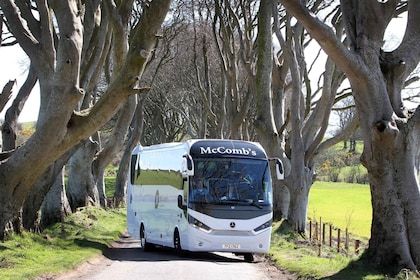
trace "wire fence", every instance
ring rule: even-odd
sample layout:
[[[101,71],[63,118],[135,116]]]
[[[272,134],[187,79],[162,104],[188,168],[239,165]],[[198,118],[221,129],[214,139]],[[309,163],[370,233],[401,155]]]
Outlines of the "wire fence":
[[[310,235],[305,237],[314,245],[318,247],[318,256],[321,256],[322,254],[323,247],[328,247],[334,249],[339,253],[343,253],[347,255],[352,255],[350,254],[359,255],[363,251],[366,246],[363,241],[353,235],[349,232],[348,228],[343,229],[336,227],[331,223],[326,223],[322,222],[322,218],[320,216],[319,221],[308,220],[308,229],[307,234]]]

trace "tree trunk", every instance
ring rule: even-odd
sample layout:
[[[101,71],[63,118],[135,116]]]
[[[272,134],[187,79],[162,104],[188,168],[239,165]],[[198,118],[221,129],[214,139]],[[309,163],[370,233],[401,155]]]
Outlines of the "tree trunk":
[[[93,162],[93,174],[99,193],[100,205],[106,207],[107,200],[106,200],[104,180],[105,169],[109,164],[122,149],[127,133],[128,128],[133,117],[136,107],[136,96],[132,95],[127,101],[119,113],[118,119],[113,129],[113,131],[109,139],[104,148],[97,154],[95,159]]]
[[[313,173],[309,169],[305,168],[304,172],[300,173],[299,179],[295,177],[297,176],[289,175],[298,182],[295,184],[290,184],[294,187],[289,187],[290,197],[290,203],[287,217],[290,224],[294,227],[297,232],[301,233],[305,233],[306,230],[307,212],[309,200],[309,192],[313,182]]]
[[[255,125],[260,142],[265,149],[269,157],[277,157],[282,159],[288,172],[290,164],[284,161],[284,139],[282,134],[279,134],[278,130],[284,123],[283,112],[284,106],[283,91],[278,91],[283,85],[284,80],[277,68],[273,70],[272,39],[271,25],[273,4],[269,1],[265,1],[260,3],[260,8],[258,16],[258,29],[257,56],[256,93],[255,97],[256,103],[256,118]],[[283,181],[277,181],[273,175],[273,205],[274,219],[279,220],[287,216],[289,207],[290,198],[290,194]],[[274,84],[276,96],[273,97],[272,86],[272,71],[280,75],[275,75]],[[275,174],[273,167],[272,174]]]
[[[131,45],[120,70],[113,72],[111,82],[105,92],[89,111],[78,112],[74,111],[84,92],[79,83],[84,24],[82,17],[83,13],[75,1],[39,1],[35,3],[41,12],[36,14],[38,21],[33,21],[32,7],[22,5],[18,8],[14,1],[0,1],[1,9],[8,23],[8,27],[33,63],[40,82],[41,104],[36,130],[26,143],[0,162],[0,239],[5,239],[6,225],[15,218],[32,186],[41,176],[50,165],[71,148],[97,131],[119,110],[130,95],[141,93],[138,86],[150,54],[155,44],[157,35],[171,4],[171,0],[152,0],[144,7],[142,15],[130,34],[130,41],[126,43]],[[47,24],[52,17],[55,21],[54,28]],[[27,9],[24,13],[15,13],[20,8]],[[118,7],[110,5],[108,7],[113,9]],[[57,32],[66,36],[56,36]],[[29,20],[34,24],[26,24]],[[81,181],[84,186],[87,181]]]
[[[68,179],[68,197],[71,208],[73,212],[80,207],[84,207],[88,205],[99,205],[99,196],[92,172],[92,161],[98,149],[98,143],[88,139],[83,141],[83,145],[74,153],[69,162]]]
[[[119,165],[118,171],[116,179],[114,195],[113,200],[113,207],[119,207],[125,202],[128,183],[128,176],[130,169],[131,152],[139,142],[143,128],[144,114],[144,98],[138,98],[140,99],[137,105],[135,114],[133,118],[132,125],[132,130],[130,133],[128,141]]]
[[[98,191],[98,197],[99,205],[100,205],[105,208],[109,207],[108,206],[106,193],[105,182],[105,168],[101,168],[103,169],[93,171],[94,174],[93,174],[95,185],[96,183],[96,188]]]
[[[418,124],[414,125],[420,118],[420,109],[417,109],[415,119],[407,123],[388,121],[381,121],[376,123],[373,129],[372,152],[368,158],[365,151],[361,160],[368,170],[372,198],[373,218],[368,253],[369,259],[376,264],[392,266],[399,264],[416,271],[420,258],[420,204],[419,188],[417,175],[418,171],[420,128]]]
[[[69,202],[66,195],[64,179],[64,167],[61,172],[57,175],[55,180],[42,205],[41,212],[40,226],[41,230],[50,225],[59,222],[63,222],[65,217],[72,213]]]
[[[25,200],[23,207],[22,215],[23,227],[28,230],[37,230],[39,226],[38,215],[40,209],[44,201],[50,190],[56,181],[57,176],[61,174],[62,170],[69,159],[73,153],[77,150],[80,145],[79,144],[67,152],[50,166],[47,170],[41,177],[34,185]],[[49,194],[49,199],[58,201],[63,205],[68,204],[66,195],[65,193],[63,198],[62,196],[53,197]],[[46,216],[50,215],[48,212],[49,208],[47,208],[42,211],[42,214]]]
[[[383,267],[400,269],[404,267],[415,271],[420,264],[420,208],[420,190],[418,181],[420,145],[420,106],[412,113],[403,104],[401,91],[407,78],[417,66],[420,60],[419,30],[420,18],[416,16],[420,11],[420,1],[409,1],[402,5],[407,5],[408,15],[407,27],[401,44],[391,52],[381,50],[385,30],[400,5],[400,1],[341,1],[342,16],[345,25],[348,45],[344,45],[332,35],[332,30],[317,19],[298,1],[279,0],[303,24],[324,50],[345,73],[350,82],[359,116],[364,148],[361,160],[368,170],[371,192],[373,213],[371,235],[368,251],[369,262]]]

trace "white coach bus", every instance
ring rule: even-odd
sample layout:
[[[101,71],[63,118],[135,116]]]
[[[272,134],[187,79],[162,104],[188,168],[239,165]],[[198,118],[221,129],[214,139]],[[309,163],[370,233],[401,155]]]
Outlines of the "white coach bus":
[[[190,140],[183,143],[171,143],[135,148],[132,153],[127,199],[127,224],[129,235],[140,239],[143,250],[147,250],[153,245],[157,245],[174,248],[180,253],[187,251],[204,252],[231,252],[237,255],[243,255],[246,261],[253,262],[253,253],[269,252],[272,224],[272,188],[269,163],[266,153],[260,144],[251,142],[231,140]],[[283,179],[283,167],[281,161],[276,159],[277,179]]]

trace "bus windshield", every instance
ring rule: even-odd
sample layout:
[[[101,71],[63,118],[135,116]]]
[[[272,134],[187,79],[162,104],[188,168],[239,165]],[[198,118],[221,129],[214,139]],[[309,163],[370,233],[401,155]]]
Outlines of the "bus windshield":
[[[271,179],[267,160],[235,158],[196,158],[194,161],[195,175],[192,179],[190,188],[189,201],[193,203],[220,204],[230,204],[262,206],[272,206]]]

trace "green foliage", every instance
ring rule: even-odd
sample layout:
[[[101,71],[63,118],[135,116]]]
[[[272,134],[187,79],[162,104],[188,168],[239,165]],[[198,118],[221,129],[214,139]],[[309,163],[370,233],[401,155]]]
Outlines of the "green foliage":
[[[116,177],[114,176],[110,177],[105,177],[105,193],[107,198],[110,198],[114,196],[115,186]]]
[[[362,143],[358,143],[355,151],[350,151],[343,149],[342,145],[338,144],[332,147],[317,157],[315,167],[317,174],[317,179],[322,181],[355,183],[366,184],[368,183],[367,171],[360,163],[360,156],[363,148]]]
[[[53,275],[66,270],[71,269],[84,261],[98,255],[114,241],[124,229],[126,225],[125,218],[125,209],[114,209],[106,211],[100,208],[88,207],[66,218],[66,222],[56,224],[46,229],[41,235],[37,234],[24,232],[22,235],[13,235],[6,241],[0,244],[0,279],[34,279],[41,276]]]

